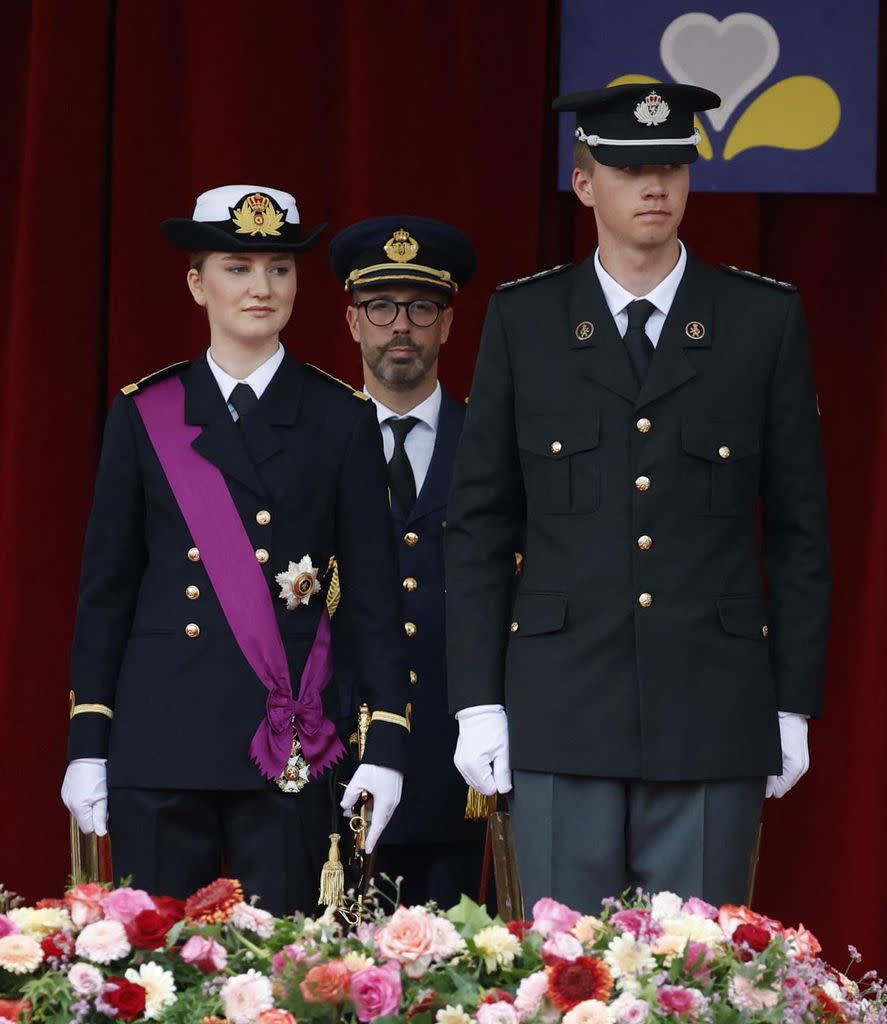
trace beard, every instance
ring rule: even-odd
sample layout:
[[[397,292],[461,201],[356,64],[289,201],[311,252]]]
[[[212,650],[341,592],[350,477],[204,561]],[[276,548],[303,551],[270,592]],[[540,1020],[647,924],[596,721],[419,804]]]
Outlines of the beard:
[[[384,347],[373,349],[362,342],[361,346],[363,359],[372,374],[383,386],[395,391],[404,391],[411,390],[425,378],[436,361],[440,346],[439,343],[433,345],[423,353],[408,334],[391,339]],[[393,357],[388,353],[395,348],[410,348],[409,357]]]

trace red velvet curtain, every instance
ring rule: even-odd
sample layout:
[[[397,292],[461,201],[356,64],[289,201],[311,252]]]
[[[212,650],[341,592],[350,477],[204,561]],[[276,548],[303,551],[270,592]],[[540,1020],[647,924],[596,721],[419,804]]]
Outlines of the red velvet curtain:
[[[162,239],[157,226],[165,216],[190,214],[196,193],[224,182],[264,183],[295,192],[306,224],[329,221],[331,233],[354,220],[385,212],[416,212],[453,221],[475,239],[481,269],[459,300],[455,328],[443,357],[442,377],[454,395],[467,394],[486,301],[496,283],[587,254],[595,241],[592,217],[555,188],[555,120],[549,102],[557,90],[558,12],[556,0],[459,0],[443,5],[401,0],[245,5],[228,0],[82,0],[17,0],[5,6],[0,61],[4,70],[4,158],[0,163],[0,247],[7,270],[0,278],[0,315],[5,315],[0,383],[0,719],[1,725],[0,880],[33,898],[59,893],[67,870],[67,819],[57,795],[65,759],[69,652],[81,547],[105,408],[115,389],[167,363],[196,355],[206,343],[206,327],[184,288],[185,259]],[[767,806],[757,899],[760,910],[814,928],[839,966],[848,941],[861,947],[868,963],[887,969],[887,877],[881,867],[887,851],[887,693],[881,608],[887,581],[887,410],[878,387],[887,384],[887,330],[878,302],[886,269],[887,204],[882,197],[693,196],[681,236],[704,258],[748,267],[798,283],[809,313],[827,449],[836,581],[826,718],[811,728],[812,769],[796,792]],[[300,295],[285,339],[296,355],[357,383],[360,359],[342,320],[344,301],[321,247],[300,262]]]

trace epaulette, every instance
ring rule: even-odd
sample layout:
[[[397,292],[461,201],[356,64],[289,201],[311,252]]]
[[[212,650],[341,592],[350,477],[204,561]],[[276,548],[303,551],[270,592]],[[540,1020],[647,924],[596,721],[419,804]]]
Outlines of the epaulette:
[[[335,383],[351,392],[354,396],[366,401],[370,401],[370,396],[363,391],[354,388],[346,382],[330,374],[313,364],[304,364],[305,368],[313,372],[330,381]]]
[[[791,283],[780,280],[767,276],[758,274],[748,270],[741,269],[733,265],[721,264],[721,269],[744,278],[760,282],[782,290],[792,292],[797,291],[797,286]]]
[[[180,369],[190,365],[190,360],[183,360],[170,365],[156,371],[142,378],[136,382],[127,385],[121,389],[122,394],[126,396],[137,393],[141,388],[170,376]]]
[[[507,289],[560,273],[573,266],[571,263],[564,263],[528,276],[520,277],[510,281],[505,282],[497,286],[496,291]]]

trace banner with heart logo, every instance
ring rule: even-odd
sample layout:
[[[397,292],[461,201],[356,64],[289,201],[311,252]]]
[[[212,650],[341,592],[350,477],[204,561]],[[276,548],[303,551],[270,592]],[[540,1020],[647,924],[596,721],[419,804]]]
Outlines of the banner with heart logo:
[[[711,89],[722,97],[721,107],[697,116],[700,158],[692,168],[693,189],[705,191],[863,193],[876,191],[878,0],[853,0],[852,11],[832,0],[788,0],[742,3],[719,0],[693,5],[684,0],[637,0],[629,5],[605,5],[584,0],[562,0],[560,94],[630,83],[684,83]],[[559,188],[569,189],[573,164],[574,114],[561,114],[559,148]]]

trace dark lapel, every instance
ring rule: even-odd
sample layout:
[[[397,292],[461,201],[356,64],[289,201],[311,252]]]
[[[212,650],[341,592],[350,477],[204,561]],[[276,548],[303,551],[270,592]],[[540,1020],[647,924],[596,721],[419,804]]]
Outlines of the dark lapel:
[[[289,436],[289,429],[295,424],[305,376],[305,370],[287,353],[255,408],[246,419],[242,428],[243,439],[253,465],[260,466],[284,449]]]
[[[639,389],[629,357],[605,300],[594,266],[593,254],[571,274],[570,320],[567,339],[568,348],[575,353],[575,371],[593,379],[598,383],[632,402],[636,401]],[[592,332],[586,339],[589,324]]]
[[[456,450],[460,436],[465,413],[462,406],[442,390],[442,398],[435,444],[429,468],[416,502],[408,518],[410,521],[418,519],[447,504]]]
[[[697,372],[684,350],[710,348],[714,329],[714,305],[715,273],[688,250],[687,265],[661,333],[653,359],[636,403],[636,407],[645,406],[694,378]],[[699,339],[691,335],[698,333],[698,328],[691,325],[701,325],[704,335]]]
[[[240,433],[224,400],[204,354],[193,362],[182,377],[186,395],[185,404],[185,417],[188,424],[204,426],[203,432],[192,442],[192,447],[200,454],[215,465],[226,475],[234,478],[259,495],[267,494],[248,455]]]

